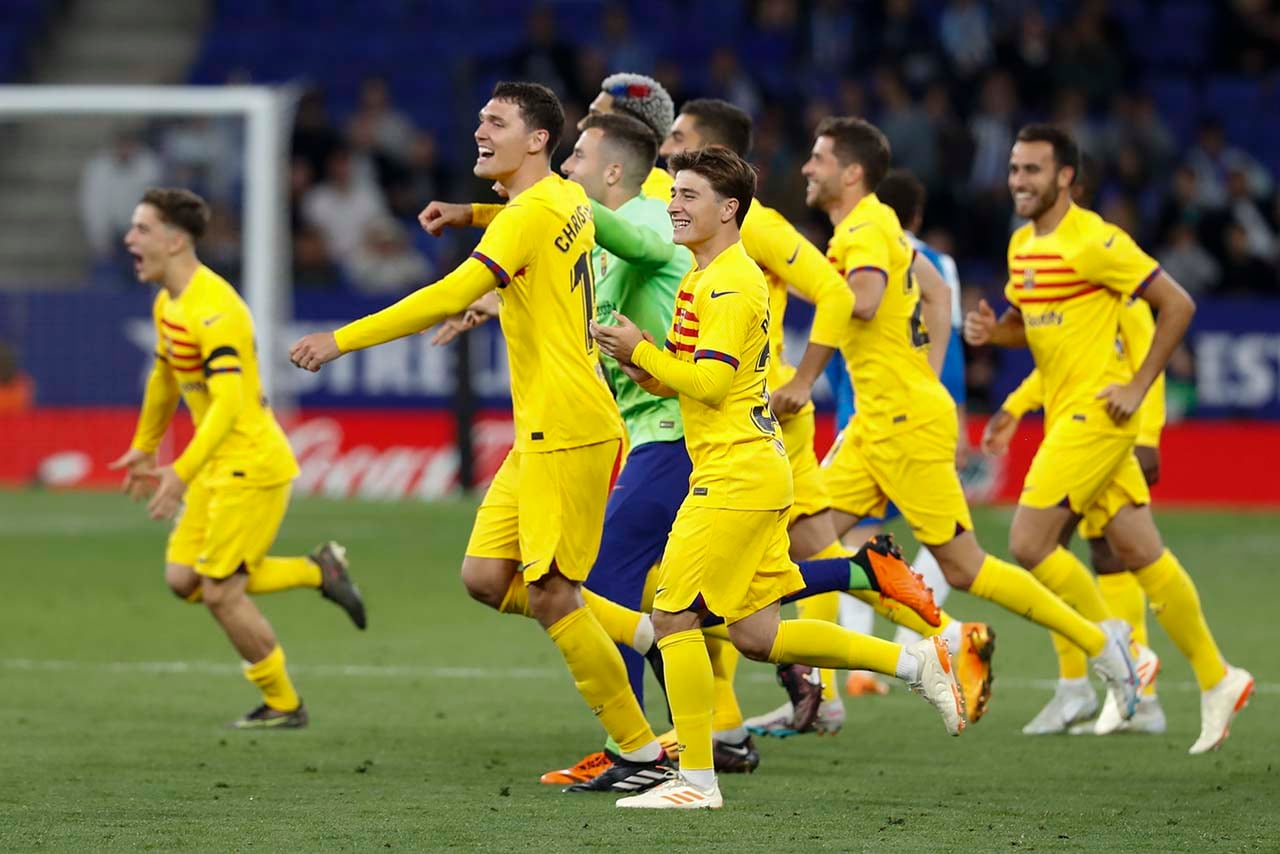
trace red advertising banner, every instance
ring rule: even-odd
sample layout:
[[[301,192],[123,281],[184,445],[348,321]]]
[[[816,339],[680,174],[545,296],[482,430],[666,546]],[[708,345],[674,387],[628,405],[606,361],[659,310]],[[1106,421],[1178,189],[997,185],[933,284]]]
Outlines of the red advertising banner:
[[[450,495],[458,487],[453,415],[444,411],[342,410],[308,410],[283,422],[303,470],[295,488],[296,493],[371,500],[432,499]],[[1183,505],[1280,507],[1280,479],[1266,473],[1280,471],[1280,424],[1255,421],[1190,421],[1168,426],[1162,438],[1162,479],[1153,492],[1157,502]],[[120,482],[118,473],[107,470],[107,464],[127,449],[136,423],[136,409],[110,408],[48,408],[0,416],[0,486],[112,487]],[[1024,420],[1006,458],[991,459],[976,455],[966,470],[966,488],[975,503],[1011,503],[1016,501],[1026,471],[1043,434],[1039,420]],[[480,416],[474,434],[478,480],[487,483],[511,446],[513,434],[509,414],[497,410]],[[190,422],[180,415],[160,455],[166,460],[190,438]],[[821,454],[834,437],[831,417],[819,417],[816,444]],[[985,421],[974,417],[968,426],[975,447]]]

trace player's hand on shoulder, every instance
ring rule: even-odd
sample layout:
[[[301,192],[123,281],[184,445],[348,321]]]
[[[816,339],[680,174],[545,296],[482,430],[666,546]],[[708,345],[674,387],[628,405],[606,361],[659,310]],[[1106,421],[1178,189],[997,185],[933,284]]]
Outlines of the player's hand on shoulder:
[[[325,364],[339,357],[342,353],[332,332],[318,332],[306,335],[293,344],[290,350],[290,360],[295,366],[315,373]]]
[[[458,228],[469,227],[472,223],[472,213],[470,204],[451,203],[433,200],[419,213],[418,220],[422,228],[430,235],[439,236],[448,227]]]
[[[798,378],[794,378],[771,393],[770,398],[770,406],[775,415],[781,416],[793,414],[805,406],[811,399],[812,387]]]
[[[994,311],[984,298],[976,310],[972,310],[967,313],[964,322],[964,340],[972,346],[980,346],[990,342],[998,321]]]
[[[132,448],[107,466],[109,470],[124,470],[125,474],[121,489],[135,502],[149,496],[154,492],[157,482],[155,454]]]
[[[981,448],[984,453],[993,456],[1002,456],[1007,452],[1020,420],[1005,409],[1001,409],[991,416],[986,425],[981,440]]]
[[[1117,424],[1125,424],[1141,406],[1146,390],[1131,382],[1123,384],[1112,384],[1106,387],[1097,395],[1097,399],[1106,401],[1105,407],[1108,415]]]

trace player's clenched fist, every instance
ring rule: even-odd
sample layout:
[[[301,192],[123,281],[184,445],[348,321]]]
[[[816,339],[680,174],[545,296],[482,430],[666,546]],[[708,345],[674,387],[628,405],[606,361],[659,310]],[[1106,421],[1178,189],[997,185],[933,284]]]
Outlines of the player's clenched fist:
[[[325,364],[339,357],[342,353],[337,344],[333,332],[317,332],[305,336],[295,343],[290,350],[290,360],[295,366],[315,373]]]
[[[428,233],[434,236],[439,236],[448,227],[462,228],[472,225],[472,212],[470,204],[462,204],[432,201],[419,213],[418,220],[422,228]]]
[[[964,323],[964,338],[967,343],[973,346],[980,346],[990,342],[998,320],[993,310],[985,300],[980,301],[978,309],[967,313]]]

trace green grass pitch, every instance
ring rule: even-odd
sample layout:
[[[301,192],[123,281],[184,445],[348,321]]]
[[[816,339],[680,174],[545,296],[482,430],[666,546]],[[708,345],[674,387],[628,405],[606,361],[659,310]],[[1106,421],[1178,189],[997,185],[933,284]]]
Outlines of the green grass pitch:
[[[993,621],[1000,636],[992,712],[958,739],[949,739],[928,706],[897,688],[888,698],[848,699],[848,723],[839,737],[761,741],[762,766],[754,776],[722,778],[727,807],[718,813],[636,814],[615,809],[611,796],[570,796],[536,782],[541,771],[573,762],[602,738],[552,647],[532,622],[495,614],[466,598],[456,576],[474,505],[368,504],[296,501],[274,551],[297,554],[332,536],[346,543],[369,605],[370,630],[357,633],[338,609],[306,590],[259,599],[278,631],[313,722],[306,731],[244,734],[224,726],[258,702],[226,641],[202,608],[182,604],[163,588],[161,564],[164,529],[118,495],[0,492],[0,851],[596,850],[851,851],[1280,851],[1280,719],[1271,708],[1280,693],[1274,610],[1279,595],[1280,516],[1172,511],[1160,514],[1165,535],[1197,580],[1209,618],[1228,657],[1253,671],[1260,687],[1222,752],[1197,758],[1184,753],[1198,732],[1198,698],[1188,666],[1153,621],[1154,645],[1165,661],[1161,693],[1171,728],[1167,736],[1025,738],[1018,731],[1048,697],[1055,667],[1045,633],[960,593],[947,603],[958,616]],[[773,706],[781,697],[768,668],[744,662],[737,682],[747,714]],[[1003,552],[1009,513],[993,509],[977,514],[981,538]]]

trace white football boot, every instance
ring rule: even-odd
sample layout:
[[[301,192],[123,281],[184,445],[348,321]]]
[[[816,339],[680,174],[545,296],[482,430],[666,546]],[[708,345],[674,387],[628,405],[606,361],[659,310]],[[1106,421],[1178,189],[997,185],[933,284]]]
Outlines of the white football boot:
[[[1255,686],[1254,679],[1249,672],[1239,668],[1228,666],[1226,675],[1215,687],[1201,693],[1201,712],[1202,726],[1200,736],[1188,751],[1191,755],[1201,754],[1217,749],[1229,735],[1229,727],[1236,714],[1247,705]]]
[[[967,724],[963,696],[956,681],[954,671],[946,643],[939,636],[923,639],[905,648],[907,652],[920,662],[920,668],[915,679],[907,682],[910,689],[930,702],[942,716],[945,728],[950,735],[958,737]]]
[[[1067,732],[1072,725],[1087,720],[1090,733],[1093,725],[1089,719],[1097,712],[1098,702],[1095,690],[1086,678],[1066,680],[1059,679],[1053,696],[1034,718],[1022,728],[1022,733],[1029,735],[1043,735]]]
[[[622,808],[653,809],[679,809],[683,810],[704,809],[720,809],[723,805],[723,799],[718,786],[718,781],[709,788],[702,788],[694,785],[681,776],[677,775],[665,782],[640,794],[623,798],[616,802],[616,806]]]

